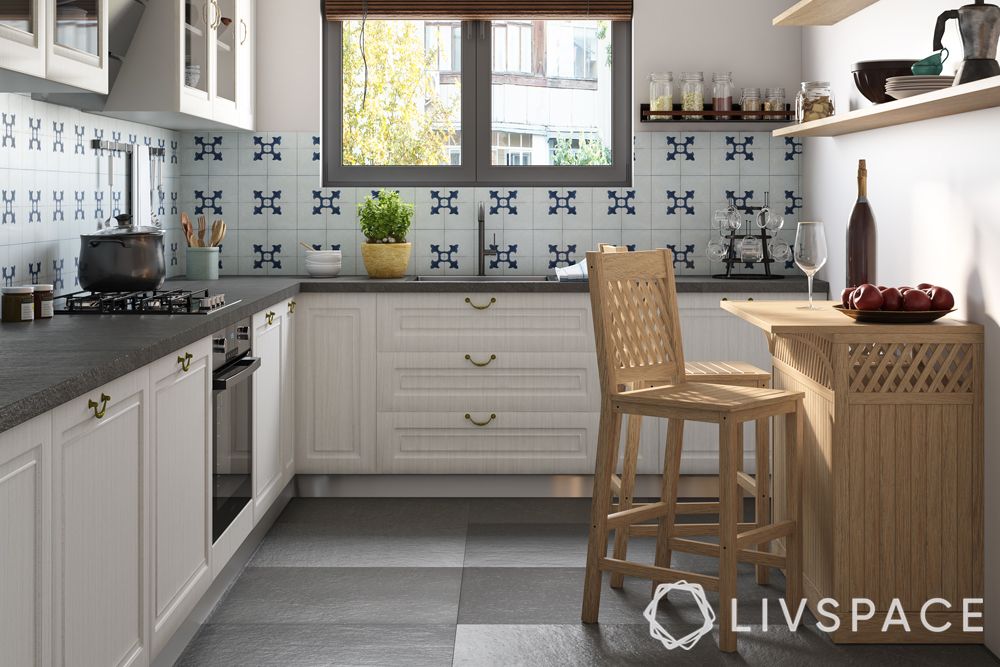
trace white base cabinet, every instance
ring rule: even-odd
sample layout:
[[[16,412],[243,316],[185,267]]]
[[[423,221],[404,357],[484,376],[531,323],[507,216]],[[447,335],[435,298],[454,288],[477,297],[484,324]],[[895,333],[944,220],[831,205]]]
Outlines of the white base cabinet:
[[[52,590],[51,585],[51,415],[45,414],[0,435],[0,654],[4,665],[50,665],[52,652],[51,629]]]
[[[255,525],[263,516],[280,493],[283,468],[282,447],[282,351],[284,336],[285,314],[278,305],[254,315],[252,322],[252,353],[261,360],[261,365],[252,377],[253,415],[252,479],[254,518]]]
[[[181,624],[211,584],[211,506],[212,372],[212,347],[209,338],[163,358],[150,366],[151,508],[152,654],[154,658]]]
[[[127,666],[148,664],[150,658],[148,598],[149,508],[148,499],[150,450],[148,432],[148,368],[143,368],[53,410],[53,516],[54,664],[105,665]]]

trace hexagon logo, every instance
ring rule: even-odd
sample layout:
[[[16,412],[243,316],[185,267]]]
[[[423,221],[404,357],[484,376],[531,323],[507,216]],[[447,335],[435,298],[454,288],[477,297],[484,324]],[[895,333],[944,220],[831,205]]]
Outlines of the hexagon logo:
[[[710,633],[714,625],[716,618],[715,612],[709,604],[703,587],[699,584],[693,584],[682,580],[677,582],[662,584],[658,586],[651,601],[644,611],[643,615],[649,623],[650,635],[661,643],[666,649],[671,650],[678,648],[685,650],[691,650],[703,636]],[[673,590],[689,592],[702,613],[704,621],[700,627],[683,637],[675,639],[667,630],[662,627],[656,619],[656,614],[660,600]]]

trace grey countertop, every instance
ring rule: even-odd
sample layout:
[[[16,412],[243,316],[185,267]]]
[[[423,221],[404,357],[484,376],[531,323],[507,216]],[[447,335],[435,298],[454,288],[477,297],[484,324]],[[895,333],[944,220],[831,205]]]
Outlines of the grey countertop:
[[[237,303],[210,315],[73,315],[58,315],[52,319],[26,323],[0,325],[0,433],[209,335],[276,302],[302,292],[405,292],[409,293],[460,292],[587,292],[587,284],[532,281],[477,281],[447,282],[417,281],[412,278],[397,280],[371,280],[366,277],[343,277],[332,279],[316,279],[305,277],[233,277],[207,283],[171,280],[168,287],[194,289],[208,287],[211,293],[225,292],[228,303]],[[678,293],[752,293],[805,292],[805,279],[796,277],[770,281],[746,280],[723,281],[705,277],[680,276],[677,280]],[[816,293],[826,293],[828,284],[816,280]]]

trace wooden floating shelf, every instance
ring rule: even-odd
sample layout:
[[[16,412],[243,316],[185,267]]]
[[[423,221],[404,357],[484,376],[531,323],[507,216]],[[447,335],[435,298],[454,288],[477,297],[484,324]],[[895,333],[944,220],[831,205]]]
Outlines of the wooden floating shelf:
[[[802,0],[772,20],[774,26],[826,26],[833,25],[846,18],[877,2],[879,0]]]
[[[709,124],[730,123],[773,123],[786,124],[794,120],[794,111],[786,104],[785,111],[742,111],[737,104],[733,110],[717,111],[713,110],[712,105],[707,105],[703,111],[683,111],[679,105],[674,105],[673,111],[652,111],[648,103],[641,103],[640,108],[640,121],[646,123],[705,123]],[[782,119],[764,118],[765,115],[781,115]],[[704,118],[694,118],[690,116],[701,116]],[[718,118],[723,115],[729,118]]]
[[[836,115],[831,117],[778,129],[773,132],[774,137],[830,137],[899,125],[1000,106],[1000,76],[977,81]]]

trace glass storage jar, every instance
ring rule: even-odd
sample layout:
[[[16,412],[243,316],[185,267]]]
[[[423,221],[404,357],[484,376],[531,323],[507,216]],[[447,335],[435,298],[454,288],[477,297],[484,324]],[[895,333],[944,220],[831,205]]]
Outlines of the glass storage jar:
[[[801,123],[824,118],[834,115],[835,111],[835,102],[830,83],[823,81],[802,82],[801,88],[796,97],[796,116],[797,122]]]
[[[702,72],[686,72],[682,74],[682,111],[697,111],[699,112],[704,110],[704,77]],[[683,115],[684,120],[701,120],[704,116],[697,114]]]
[[[741,100],[741,109],[745,112],[759,112],[761,108],[760,88],[743,88]],[[749,113],[743,116],[744,120],[761,120],[760,113]]]
[[[650,111],[673,111],[673,76],[671,71],[664,73],[654,73],[649,76],[650,98]],[[669,119],[671,116],[658,116],[655,118],[660,118]]]
[[[54,285],[50,284],[38,284],[33,286],[34,310],[34,319],[47,319],[53,317],[54,309]]]
[[[780,87],[766,88],[763,102],[764,120],[782,120],[787,118],[784,116],[785,106],[785,89]],[[782,112],[780,113],[766,113],[768,112]]]
[[[712,103],[714,111],[731,111],[733,107],[733,86],[731,73],[717,73],[713,74],[713,86]],[[727,120],[731,119],[731,115],[718,115],[713,117],[717,120]]]
[[[32,321],[34,317],[34,305],[33,286],[27,286],[2,287],[2,321],[6,323]]]

